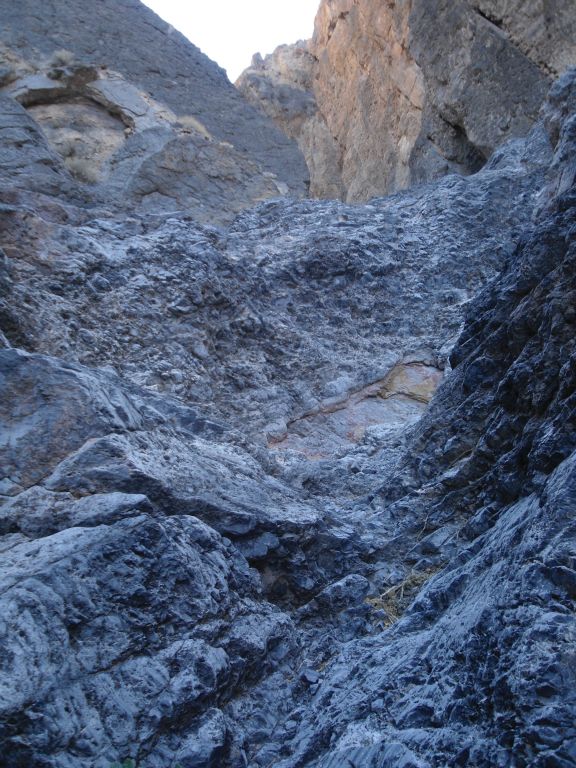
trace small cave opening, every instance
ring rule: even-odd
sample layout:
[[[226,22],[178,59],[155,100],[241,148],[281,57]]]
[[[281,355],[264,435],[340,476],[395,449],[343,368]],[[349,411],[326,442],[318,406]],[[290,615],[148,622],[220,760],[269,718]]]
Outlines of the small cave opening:
[[[459,125],[451,125],[454,132],[454,139],[457,150],[458,161],[463,167],[468,175],[476,173],[482,169],[486,163],[488,159],[484,153],[471,142],[464,129]]]

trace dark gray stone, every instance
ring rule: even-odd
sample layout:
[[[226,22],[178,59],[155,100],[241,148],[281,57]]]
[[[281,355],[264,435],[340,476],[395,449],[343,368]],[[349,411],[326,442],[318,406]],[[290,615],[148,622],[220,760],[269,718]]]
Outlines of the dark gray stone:
[[[283,133],[244,100],[228,80],[224,71],[211,61],[194,45],[137,0],[101,0],[97,4],[88,0],[77,0],[73,3],[61,0],[51,0],[40,8],[34,0],[18,3],[2,0],[0,12],[3,21],[0,40],[26,59],[50,58],[60,50],[70,51],[74,60],[99,66],[103,65],[122,74],[131,82],[140,86],[158,101],[164,103],[179,115],[193,115],[219,140],[230,142],[241,152],[247,153],[267,170],[287,182],[293,193],[301,194],[306,190],[307,169],[299,150]]]
[[[0,179],[5,185],[8,181],[12,190],[22,186],[28,188],[32,179],[36,192],[52,195],[63,193],[74,194],[74,185],[67,174],[62,160],[49,146],[37,124],[19,104],[12,99],[0,96],[0,160],[1,174]],[[10,215],[12,209],[8,208],[3,211],[3,215]]]
[[[0,748],[5,768],[104,768],[131,757],[142,768],[256,768],[416,767],[574,765],[575,721],[574,651],[576,442],[574,118],[561,100],[573,87],[565,81],[554,97],[558,139],[551,147],[543,126],[497,153],[479,175],[454,178],[356,208],[333,202],[276,201],[244,213],[226,230],[200,225],[185,214],[131,217],[80,201],[62,187],[17,190],[0,210],[3,345],[0,351],[0,552]],[[330,417],[352,410],[363,401],[410,402],[409,416],[353,426],[350,441],[334,443]],[[310,437],[320,423],[322,457],[280,443]],[[421,370],[446,376],[428,407],[432,386]]]

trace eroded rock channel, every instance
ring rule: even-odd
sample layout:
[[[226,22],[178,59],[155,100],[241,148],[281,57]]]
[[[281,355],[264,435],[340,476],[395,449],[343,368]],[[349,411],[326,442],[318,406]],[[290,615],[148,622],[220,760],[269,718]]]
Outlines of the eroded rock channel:
[[[135,0],[66,3],[0,0],[0,436],[0,763],[3,768],[178,768],[442,768],[446,766],[564,768],[575,765],[576,500],[576,69],[568,70],[551,88],[537,118],[530,111],[554,66],[571,52],[560,40],[553,55],[538,27],[522,24],[516,2],[497,13],[490,3],[440,3],[385,4],[379,16],[368,1],[322,3],[318,27],[329,31],[324,69],[344,38],[369,87],[384,69],[376,49],[412,63],[400,83],[385,82],[384,95],[402,88],[429,106],[429,127],[442,112],[483,155],[482,169],[430,166],[433,182],[358,205],[308,198],[304,156],[273,124],[246,103],[217,66]],[[530,81],[539,87],[515,96],[514,141],[481,142],[492,130],[453,88],[486,72],[486,40],[500,52],[498,78],[506,61],[533,78],[509,81],[507,93]],[[448,42],[457,61],[443,92],[426,90],[445,63]],[[440,40],[425,23],[435,9],[459,31]],[[414,145],[397,145],[406,185]],[[425,141],[448,152],[443,128]],[[334,69],[329,81],[355,90],[357,68],[347,85]],[[415,60],[429,68],[420,92]],[[303,97],[308,120],[319,105]],[[301,54],[303,90],[310,61]],[[351,154],[342,169],[352,179]],[[364,188],[366,165],[355,179]]]

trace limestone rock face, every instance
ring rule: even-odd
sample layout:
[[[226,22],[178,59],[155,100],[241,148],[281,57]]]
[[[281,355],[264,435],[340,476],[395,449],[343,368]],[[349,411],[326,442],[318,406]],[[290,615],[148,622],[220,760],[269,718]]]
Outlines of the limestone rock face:
[[[298,141],[305,158],[310,174],[310,195],[314,197],[344,199],[345,193],[341,171],[341,150],[319,109],[314,90],[314,81],[317,61],[308,42],[301,41],[293,45],[279,46],[274,53],[263,58],[257,54],[253,59],[251,67],[244,71],[236,82],[236,86],[247,100],[262,110],[282,128],[288,136]]]
[[[240,210],[261,200],[286,194],[301,196],[308,190],[308,174],[305,162],[295,143],[252,107],[238,93],[218,66],[136,0],[106,0],[102,3],[50,3],[38,14],[35,2],[16,4],[7,1],[0,4],[3,22],[0,37],[0,94],[19,102],[44,133],[34,140],[62,161],[81,197],[154,212],[189,209],[197,219],[215,223],[229,220]]]
[[[571,720],[575,704],[570,678],[549,661],[558,652],[572,663],[574,618],[566,612],[574,599],[573,561],[568,559],[574,547],[572,501],[575,485],[574,423],[575,413],[574,323],[576,200],[573,175],[571,187],[556,199],[554,206],[521,241],[500,275],[469,306],[464,330],[452,355],[453,370],[420,423],[395,472],[372,499],[373,518],[390,527],[385,547],[389,558],[401,545],[406,528],[424,522],[419,541],[406,556],[413,569],[401,588],[421,590],[411,607],[390,630],[346,647],[320,683],[301,730],[292,743],[292,755],[279,763],[284,768],[305,764],[330,768],[349,763],[362,766],[467,764],[485,767],[501,764],[538,765],[550,760],[567,767],[573,762],[575,731]],[[574,119],[565,125],[556,156],[576,159]],[[390,614],[402,609],[401,589],[386,589],[373,604]],[[318,744],[328,718],[313,711],[321,700],[330,709],[331,746]],[[452,524],[462,514],[458,558],[447,554],[454,542]],[[436,573],[439,562],[448,555],[451,564]],[[491,738],[496,721],[501,734],[496,744]],[[552,726],[546,734],[539,729],[543,721]],[[470,685],[482,694],[469,698]],[[442,686],[446,678],[453,681],[448,690]],[[316,758],[306,763],[311,750]]]
[[[551,9],[539,2],[519,3],[469,2],[465,0],[416,0],[412,2],[375,2],[371,0],[323,0],[317,14],[313,39],[289,49],[285,46],[247,70],[236,83],[243,94],[269,114],[289,135],[297,138],[310,167],[312,193],[322,198],[337,194],[349,201],[360,201],[454,172],[466,174],[479,170],[495,148],[511,137],[525,135],[536,119],[551,78],[576,62],[576,15],[571,0],[559,0]]]
[[[1,213],[7,290],[0,304],[6,318],[13,317],[5,330],[13,345],[26,340],[26,347],[93,366],[111,366],[136,384],[194,402],[263,439],[279,440],[302,417],[334,411],[368,387],[365,397],[376,397],[396,364],[417,363],[443,368],[451,339],[458,333],[463,305],[495,273],[517,236],[528,224],[548,167],[550,150],[544,129],[538,128],[527,143],[509,147],[493,166],[489,165],[471,181],[456,176],[445,179],[433,189],[419,189],[360,208],[336,202],[272,201],[242,214],[223,232],[200,225],[184,214],[163,214],[148,220],[101,212],[99,217],[62,201],[48,211],[24,212],[16,205]]]

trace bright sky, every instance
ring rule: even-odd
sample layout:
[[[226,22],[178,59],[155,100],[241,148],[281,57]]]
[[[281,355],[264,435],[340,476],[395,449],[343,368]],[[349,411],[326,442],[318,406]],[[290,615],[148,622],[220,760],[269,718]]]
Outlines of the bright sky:
[[[265,55],[282,43],[291,43],[312,37],[314,19],[320,0],[291,0],[287,2],[274,2],[270,0],[142,0],[154,11],[188,38],[207,55],[227,71],[229,79],[233,82],[250,63],[253,54],[259,52]]]

